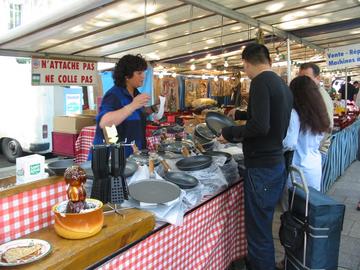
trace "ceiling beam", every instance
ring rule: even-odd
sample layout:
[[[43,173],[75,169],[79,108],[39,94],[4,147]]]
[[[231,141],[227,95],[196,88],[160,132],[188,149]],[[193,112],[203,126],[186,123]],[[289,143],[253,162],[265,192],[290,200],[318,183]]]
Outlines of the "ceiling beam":
[[[206,10],[210,11],[223,16],[249,25],[255,27],[260,28],[270,33],[274,33],[277,36],[283,38],[289,38],[289,39],[305,45],[313,49],[323,52],[324,49],[314,44],[285,31],[272,26],[272,25],[268,24],[244,14],[236,11],[214,2],[209,0],[180,0],[180,1],[197,7]]]
[[[103,57],[81,56],[63,54],[43,53],[39,52],[25,51],[16,50],[2,49],[0,47],[0,56],[24,57],[46,58],[60,59],[64,59],[82,61],[106,62],[113,63],[115,63],[120,59],[116,58]]]

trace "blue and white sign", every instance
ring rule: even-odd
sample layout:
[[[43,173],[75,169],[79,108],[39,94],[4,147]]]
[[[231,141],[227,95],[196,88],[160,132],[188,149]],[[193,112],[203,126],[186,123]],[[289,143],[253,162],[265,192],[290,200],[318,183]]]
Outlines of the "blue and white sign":
[[[66,115],[81,114],[82,112],[83,99],[82,88],[78,87],[72,87],[70,88],[64,88],[64,114]]]
[[[341,46],[343,47],[330,48],[326,50],[326,55],[327,67],[330,69],[341,69],[349,67],[360,66],[360,44],[352,44],[354,45]]]

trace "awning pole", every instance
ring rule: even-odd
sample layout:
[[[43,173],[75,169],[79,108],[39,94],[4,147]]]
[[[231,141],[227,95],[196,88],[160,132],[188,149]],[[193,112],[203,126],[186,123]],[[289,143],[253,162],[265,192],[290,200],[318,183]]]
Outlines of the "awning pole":
[[[348,89],[347,74],[347,66],[345,69],[345,108],[346,108],[348,96]]]
[[[288,84],[290,84],[291,80],[291,57],[290,44],[290,40],[291,39],[287,38],[287,74]]]

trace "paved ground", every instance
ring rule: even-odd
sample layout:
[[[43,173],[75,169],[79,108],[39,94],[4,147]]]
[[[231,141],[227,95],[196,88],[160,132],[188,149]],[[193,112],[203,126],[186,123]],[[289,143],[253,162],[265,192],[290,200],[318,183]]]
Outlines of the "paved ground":
[[[360,197],[360,161],[355,161],[335,183],[327,193],[331,197],[340,202],[344,203],[346,207],[343,229],[341,237],[341,241],[339,259],[339,270],[343,270],[347,269],[352,270],[360,270],[360,211],[355,210]],[[276,254],[277,260],[283,257],[283,250],[280,244],[278,237],[280,211],[277,211],[274,218],[273,234],[275,240]]]
[[[360,197],[360,161],[355,161],[335,183],[327,193],[329,196],[346,205],[345,217],[342,231],[338,266],[338,270],[360,270],[360,211],[355,210]],[[280,209],[277,209],[274,217],[273,236],[275,244],[276,254],[276,260],[279,261],[284,257],[284,251],[279,240],[278,234],[280,223]],[[246,270],[243,261],[237,261],[227,270]]]

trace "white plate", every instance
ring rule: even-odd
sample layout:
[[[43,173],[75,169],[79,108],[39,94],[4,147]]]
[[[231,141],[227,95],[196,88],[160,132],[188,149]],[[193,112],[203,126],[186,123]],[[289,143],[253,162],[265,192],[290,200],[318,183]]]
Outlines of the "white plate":
[[[51,250],[51,246],[49,242],[43,240],[37,239],[20,239],[18,240],[14,240],[0,245],[0,258],[2,258],[2,254],[8,250],[8,249],[13,248],[27,246],[38,244],[40,244],[42,247],[39,255],[35,256],[32,257],[26,260],[19,260],[15,263],[7,263],[1,260],[0,261],[0,266],[15,266],[30,263],[38,260],[44,257],[49,254]]]

